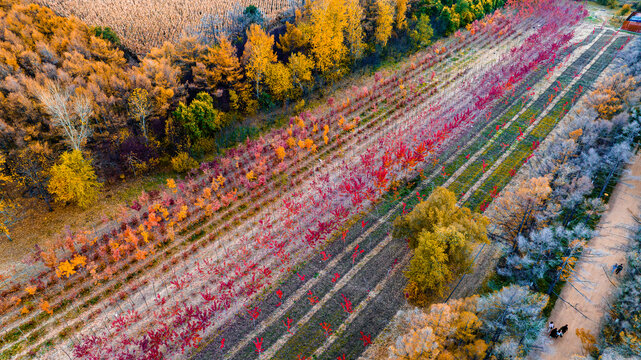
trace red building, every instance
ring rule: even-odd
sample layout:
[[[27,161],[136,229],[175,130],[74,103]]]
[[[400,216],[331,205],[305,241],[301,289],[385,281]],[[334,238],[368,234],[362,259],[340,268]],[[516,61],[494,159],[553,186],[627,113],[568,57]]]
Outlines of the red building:
[[[626,20],[623,24],[621,29],[633,32],[641,33],[641,12],[633,12]]]

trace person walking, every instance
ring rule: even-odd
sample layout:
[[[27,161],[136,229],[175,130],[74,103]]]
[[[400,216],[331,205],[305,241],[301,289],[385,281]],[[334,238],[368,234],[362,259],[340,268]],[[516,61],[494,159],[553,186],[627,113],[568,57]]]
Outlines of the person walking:
[[[560,334],[561,338],[568,330],[568,325],[566,324],[559,329]]]
[[[619,264],[618,263],[614,263],[616,264],[612,265],[612,269],[611,273],[614,274]]]
[[[623,267],[623,265],[622,264],[618,264],[617,268],[616,269],[615,274],[617,274],[617,275],[622,271]]]
[[[558,336],[558,330],[555,328],[554,328],[550,331],[549,335],[551,338],[556,339]]]
[[[547,330],[551,331],[554,327],[554,325],[553,321],[550,321],[549,324],[549,329]]]

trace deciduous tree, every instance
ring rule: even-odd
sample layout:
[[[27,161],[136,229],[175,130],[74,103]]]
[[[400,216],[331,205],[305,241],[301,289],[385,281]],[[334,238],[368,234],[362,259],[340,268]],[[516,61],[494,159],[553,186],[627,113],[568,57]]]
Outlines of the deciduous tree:
[[[394,21],[394,6],[390,2],[390,0],[376,0],[376,9],[377,11],[376,18],[375,39],[381,46],[385,47],[392,33]]]
[[[269,35],[264,31],[260,25],[252,24],[247,31],[247,41],[245,45],[245,49],[243,55],[243,62],[245,63],[247,74],[256,83],[256,94],[258,97],[260,90],[260,83],[270,64],[277,62],[277,57],[273,50],[274,43],[274,39],[273,35]]]
[[[316,67],[325,77],[331,80],[335,80],[341,76],[344,69],[341,67],[348,50],[344,42],[347,23],[347,18],[343,0],[316,0],[311,3],[309,14],[309,25],[305,27],[304,35],[310,40],[311,50]]]
[[[72,94],[71,88],[60,85],[52,81],[47,81],[44,87],[41,87],[37,90],[36,95],[43,105],[51,117],[54,124],[62,129],[66,139],[74,150],[80,150],[90,135],[91,131],[89,120],[93,113],[91,102],[85,94]]]
[[[430,17],[426,14],[421,14],[414,28],[410,32],[410,36],[416,47],[420,48],[429,46],[433,35],[433,30],[430,24]]]
[[[346,19],[345,38],[350,54],[353,59],[359,59],[363,54],[366,45],[364,42],[364,33],[362,23],[364,15],[364,10],[359,0],[345,0]]]
[[[50,170],[50,180],[47,188],[58,202],[73,202],[82,207],[87,207],[93,203],[98,198],[102,184],[97,181],[97,177],[93,168],[91,165],[91,161],[85,158],[80,150],[74,150],[70,152],[64,152],[60,157],[59,163],[53,166]]]
[[[136,88],[132,93],[128,101],[129,109],[129,115],[133,118],[138,122],[144,137],[148,140],[147,120],[149,115],[151,114],[152,107],[147,90],[140,88]]]
[[[403,30],[403,29],[407,28],[407,15],[406,17],[408,7],[407,0],[396,0],[396,9],[395,27],[397,31]]]

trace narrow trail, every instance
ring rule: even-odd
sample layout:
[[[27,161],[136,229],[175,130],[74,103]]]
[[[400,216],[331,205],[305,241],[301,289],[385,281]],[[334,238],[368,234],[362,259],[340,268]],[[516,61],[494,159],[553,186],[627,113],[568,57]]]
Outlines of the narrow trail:
[[[626,249],[631,230],[635,224],[634,217],[638,212],[641,205],[641,152],[633,159],[633,163],[627,166],[626,172],[613,191],[607,212],[602,217],[598,227],[600,234],[588,243],[588,249],[576,265],[576,276],[564,286],[550,317],[557,327],[568,323],[569,330],[563,338],[556,339],[545,353],[532,354],[531,359],[568,359],[575,354],[582,354],[581,342],[574,332],[578,328],[584,328],[597,337],[600,330],[602,320],[609,307],[618,284],[618,276],[612,273],[612,265],[616,263],[624,263],[624,273],[626,269]]]

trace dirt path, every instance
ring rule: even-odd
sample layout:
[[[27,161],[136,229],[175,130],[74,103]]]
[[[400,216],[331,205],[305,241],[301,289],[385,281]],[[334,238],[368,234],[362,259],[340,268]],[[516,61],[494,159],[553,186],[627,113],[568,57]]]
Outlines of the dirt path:
[[[581,342],[575,334],[576,328],[583,328],[589,330],[592,334],[597,335],[601,326],[601,321],[611,301],[618,280],[611,270],[613,263],[625,263],[625,251],[631,226],[635,224],[632,214],[638,214],[638,210],[641,205],[641,153],[633,159],[633,163],[627,167],[628,173],[624,175],[613,192],[608,211],[603,216],[599,225],[600,236],[595,237],[588,243],[589,251],[580,260],[576,267],[576,278],[565,285],[560,295],[567,303],[559,299],[556,303],[550,318],[558,327],[568,323],[569,331],[565,336],[554,341],[546,354],[534,354],[535,358],[544,359],[568,359],[575,354],[582,354]]]

